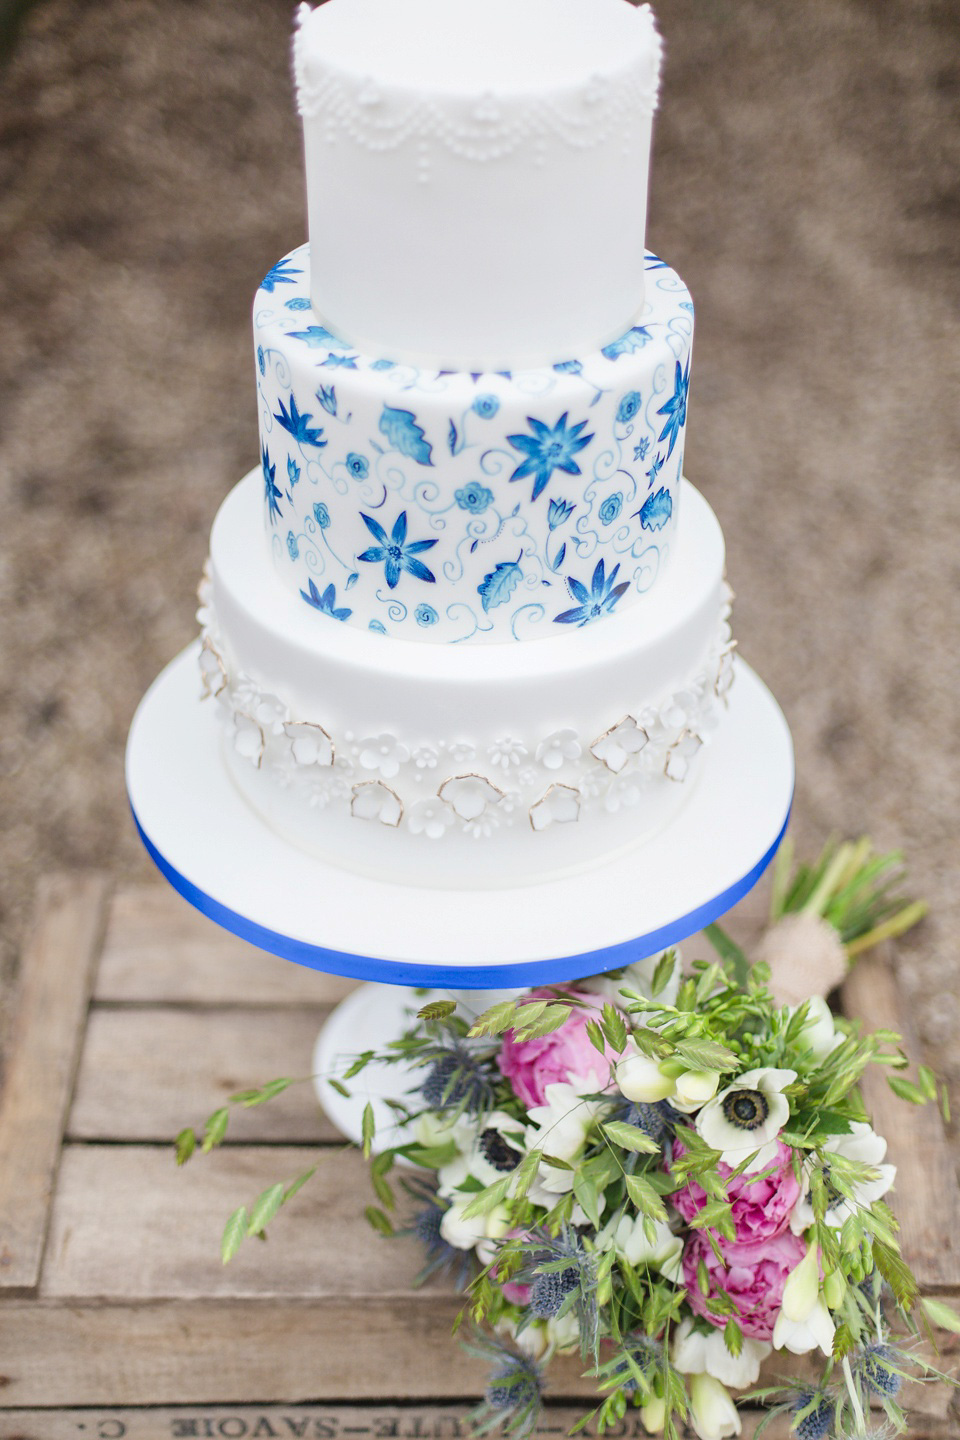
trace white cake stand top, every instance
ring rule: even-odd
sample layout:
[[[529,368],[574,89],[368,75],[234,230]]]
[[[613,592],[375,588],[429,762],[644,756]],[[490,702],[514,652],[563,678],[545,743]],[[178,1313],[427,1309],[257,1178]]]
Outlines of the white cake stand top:
[[[221,760],[216,714],[198,701],[197,646],[189,647],[163,671],[142,700],[131,727],[126,760],[127,787],[135,820],[145,846],[165,878],[201,913],[260,948],[327,973],[395,984],[464,989],[522,987],[568,980],[619,967],[679,942],[729,910],[756,883],[775,853],[788,823],[794,783],[793,747],[786,721],[769,691],[747,665],[738,660],[729,713],[716,733],[693,793],[677,820],[653,839],[577,873],[529,885],[493,890],[407,888],[346,870],[301,852],[267,828],[236,792]]]

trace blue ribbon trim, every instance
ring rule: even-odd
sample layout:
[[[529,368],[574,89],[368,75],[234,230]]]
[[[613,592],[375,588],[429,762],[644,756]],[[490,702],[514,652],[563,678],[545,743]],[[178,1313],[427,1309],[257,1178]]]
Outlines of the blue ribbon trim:
[[[187,879],[168,862],[147,836],[132,806],[133,819],[146,850],[165,879],[195,908],[225,929],[261,949],[304,966],[346,978],[407,986],[460,989],[523,988],[572,980],[618,968],[673,946],[726,913],[753,888],[775,855],[789,824],[792,801],[783,824],[772,845],[744,877],[709,901],[664,926],[633,940],[567,957],[510,964],[463,966],[385,960],[352,954],[300,941],[259,925],[214,899]]]

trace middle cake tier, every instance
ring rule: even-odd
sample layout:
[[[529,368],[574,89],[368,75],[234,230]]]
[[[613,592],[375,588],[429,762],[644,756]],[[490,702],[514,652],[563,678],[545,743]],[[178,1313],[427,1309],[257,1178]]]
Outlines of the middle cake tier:
[[[647,840],[676,816],[696,782],[733,673],[722,533],[706,501],[684,481],[684,525],[670,572],[645,606],[538,644],[475,648],[414,645],[375,634],[364,634],[311,611],[281,584],[255,531],[261,479],[255,471],[226,498],[212,531],[210,572],[202,587],[202,677],[221,714],[224,761],[242,796],[273,829],[300,847],[343,866],[407,884],[464,888],[509,886],[592,865],[613,852]]]
[[[278,576],[301,604],[351,626],[414,641],[507,643],[563,634],[594,619],[606,620],[643,602],[663,581],[677,532],[693,326],[690,294],[672,268],[648,254],[645,305],[637,324],[600,350],[538,369],[478,374],[430,370],[362,354],[320,324],[311,308],[309,246],[303,246],[273,267],[257,292],[254,315],[264,528]]]

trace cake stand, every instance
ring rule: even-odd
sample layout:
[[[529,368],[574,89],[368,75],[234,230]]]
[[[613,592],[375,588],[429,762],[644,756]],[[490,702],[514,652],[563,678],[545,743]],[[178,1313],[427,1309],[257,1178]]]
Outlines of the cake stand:
[[[795,781],[790,731],[776,701],[748,665],[738,659],[726,718],[713,737],[695,786],[680,814],[660,834],[577,872],[505,889],[434,889],[406,886],[349,871],[301,851],[270,830],[235,790],[222,761],[215,706],[200,704],[196,643],[179,655],[159,676],[138,706],[127,745],[126,780],[134,819],[147,850],[168,882],[203,914],[259,948],[318,970],[371,982],[338,1007],[321,1033],[315,1054],[316,1075],[329,1077],[363,1049],[377,1049],[402,1031],[405,1015],[425,1002],[408,987],[451,994],[477,1011],[498,997],[489,993],[563,982],[623,966],[679,942],[726,912],[753,887],[773,857],[787,827]],[[356,1138],[365,1099],[402,1092],[401,1076],[393,1068],[386,1074],[363,1071],[348,1101],[323,1084],[322,1103],[342,1132]],[[388,1126],[390,1112],[380,1106],[380,1119]]]

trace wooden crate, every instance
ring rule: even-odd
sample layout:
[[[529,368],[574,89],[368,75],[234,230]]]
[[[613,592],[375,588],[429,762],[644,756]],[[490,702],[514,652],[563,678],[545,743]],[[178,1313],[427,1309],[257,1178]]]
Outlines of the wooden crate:
[[[184,1436],[362,1436],[441,1440],[460,1434],[467,1401],[482,1389],[483,1373],[449,1338],[458,1301],[447,1283],[411,1289],[420,1258],[412,1241],[374,1238],[361,1215],[369,1196],[363,1162],[319,1113],[309,1084],[293,1087],[274,1103],[235,1115],[223,1150],[177,1170],[170,1141],[182,1124],[199,1122],[232,1092],[282,1074],[308,1074],[313,1040],[328,1011],[353,985],[270,957],[227,935],[159,884],[111,892],[103,879],[72,875],[49,878],[40,889],[0,1091],[0,1440]],[[868,1082],[868,1101],[901,1171],[896,1201],[906,1254],[928,1293],[960,1296],[960,1207],[952,1161],[936,1111],[895,1103],[879,1075]],[[268,1243],[249,1242],[227,1268],[217,1258],[225,1216],[274,1181],[291,1178],[315,1162],[319,1173],[272,1226]],[[844,1006],[870,1024],[898,1028],[914,1055],[918,1048],[890,968],[877,960],[862,962],[847,984]],[[556,1370],[544,1434],[563,1434],[591,1389],[573,1360]],[[912,1387],[915,1437],[956,1434],[946,1387]],[[643,1433],[632,1416],[622,1435]]]

